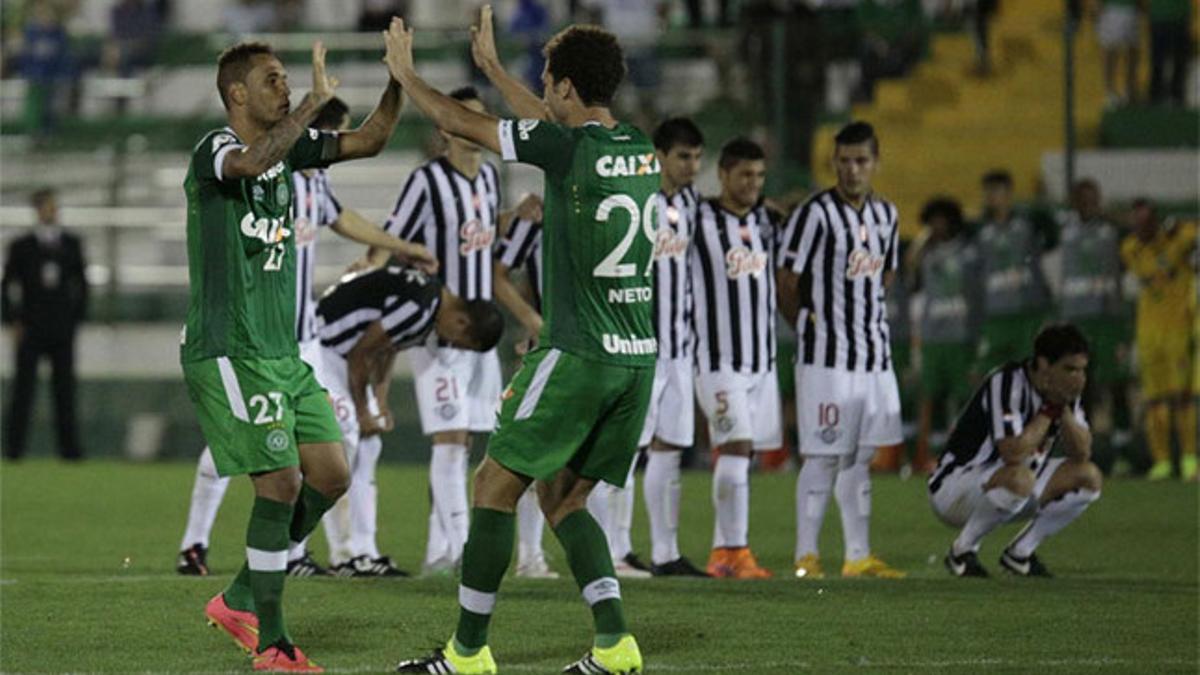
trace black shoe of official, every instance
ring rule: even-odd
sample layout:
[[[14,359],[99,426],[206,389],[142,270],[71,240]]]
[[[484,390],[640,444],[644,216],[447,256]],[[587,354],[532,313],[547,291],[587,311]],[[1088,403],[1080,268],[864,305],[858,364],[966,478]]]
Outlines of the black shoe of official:
[[[206,564],[207,548],[198,543],[190,547],[181,551],[177,560],[176,570],[179,574],[195,576],[208,576],[210,572]]]
[[[985,578],[989,576],[988,572],[979,561],[977,554],[973,550],[960,555],[955,555],[952,548],[944,558],[944,564],[951,574],[958,577],[968,577]]]
[[[632,552],[626,554],[622,560],[628,565],[634,569],[646,572],[652,572],[651,567],[645,563],[634,553]]]
[[[1013,554],[1006,547],[1000,559],[1000,564],[1008,571],[1019,576],[1030,577],[1053,578],[1053,574],[1043,565],[1036,555],[1031,553],[1028,558],[1019,558]]]
[[[333,572],[336,576],[351,577],[409,577],[409,573],[396,567],[392,560],[387,555],[372,559],[366,555],[359,555],[335,567]]]
[[[672,561],[659,565],[653,565],[650,572],[655,576],[680,576],[703,577],[711,576],[703,570],[696,567],[690,560],[685,557],[681,557]]]
[[[287,576],[294,577],[328,576],[332,576],[333,572],[321,566],[310,554],[306,553],[302,558],[288,561],[286,571]]]

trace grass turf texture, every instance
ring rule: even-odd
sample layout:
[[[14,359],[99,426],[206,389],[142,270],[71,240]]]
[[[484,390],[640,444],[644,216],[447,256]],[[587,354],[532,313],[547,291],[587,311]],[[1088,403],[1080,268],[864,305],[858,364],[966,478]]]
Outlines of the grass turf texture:
[[[1058,579],[1030,580],[1007,577],[995,561],[1015,527],[1006,527],[985,541],[982,559],[994,576],[987,580],[949,579],[940,562],[953,534],[931,516],[922,481],[876,478],[873,547],[888,561],[911,572],[905,581],[851,580],[798,581],[790,577],[794,530],[794,473],[753,476],[751,542],[762,563],[779,575],[770,581],[655,579],[623,582],[626,607],[650,672],[777,673],[885,668],[906,672],[981,670],[1080,672],[1196,672],[1198,661],[1197,486],[1114,480],[1089,512],[1038,551]],[[194,468],[183,464],[63,463],[32,461],[0,467],[0,669],[6,672],[107,672],[170,671],[251,672],[250,663],[224,635],[205,626],[201,609],[239,564],[251,492],[246,478],[235,479],[216,523],[209,562],[216,577],[181,578],[173,570]],[[414,580],[297,579],[288,581],[285,607],[292,635],[314,660],[334,672],[380,672],[445,641],[456,624],[456,585],[450,579]],[[556,581],[505,580],[490,643],[503,672],[554,672],[583,653],[590,641],[590,616],[567,573],[557,542],[547,529],[546,548],[563,579]],[[380,472],[380,546],[408,570],[420,566],[428,509],[425,467],[384,465]],[[688,473],[685,480],[681,548],[700,565],[705,562],[712,524],[708,474]],[[841,547],[837,509],[831,507],[822,543],[827,572],[840,569]],[[649,551],[640,491],[633,535],[638,552]],[[312,551],[323,559],[327,550],[319,534]]]

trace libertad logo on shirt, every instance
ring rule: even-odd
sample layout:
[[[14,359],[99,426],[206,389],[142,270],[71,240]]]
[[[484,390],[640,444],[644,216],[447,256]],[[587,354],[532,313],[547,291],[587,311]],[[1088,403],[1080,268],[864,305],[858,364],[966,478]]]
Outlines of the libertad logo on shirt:
[[[471,219],[460,228],[460,254],[465,255],[482,250],[490,249],[495,239],[495,229],[490,227],[484,227],[478,219]]]
[[[661,173],[661,167],[654,153],[646,153],[648,154],[621,156],[606,155],[597,159],[595,166],[596,172],[603,177],[617,177],[655,175]]]
[[[656,259],[667,258],[682,258],[686,253],[689,243],[689,239],[668,228],[660,228],[657,232],[653,257]]]
[[[767,264],[767,257],[765,253],[753,251],[743,247],[737,247],[730,250],[726,255],[726,271],[728,279],[735,279],[749,275],[757,276],[763,273]]]
[[[884,261],[882,257],[874,255],[865,249],[855,249],[848,257],[847,264],[846,278],[851,280],[862,277],[874,276],[884,266]]]

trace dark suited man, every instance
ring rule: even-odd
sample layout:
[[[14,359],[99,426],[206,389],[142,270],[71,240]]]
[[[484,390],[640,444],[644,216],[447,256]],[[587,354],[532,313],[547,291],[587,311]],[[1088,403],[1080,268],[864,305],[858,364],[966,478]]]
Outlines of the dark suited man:
[[[88,294],[81,244],[78,237],[64,231],[58,222],[58,208],[54,191],[48,188],[36,191],[31,200],[39,222],[33,232],[17,239],[10,245],[3,272],[2,291],[2,314],[4,323],[10,327],[16,344],[16,369],[9,410],[5,425],[7,432],[4,451],[7,458],[19,458],[24,454],[39,362],[47,356],[52,364],[52,380],[55,403],[59,454],[65,459],[81,459],[82,453],[76,431],[74,342],[78,325],[85,316]]]

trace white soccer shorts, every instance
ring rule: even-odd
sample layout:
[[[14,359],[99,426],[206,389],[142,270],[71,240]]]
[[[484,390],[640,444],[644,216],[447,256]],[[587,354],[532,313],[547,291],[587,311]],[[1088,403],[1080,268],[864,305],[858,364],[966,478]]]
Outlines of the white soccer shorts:
[[[800,452],[804,455],[844,455],[853,453],[860,447],[874,448],[898,444],[903,441],[899,391],[896,377],[892,371],[861,373],[796,364],[796,400]]]
[[[324,348],[321,351],[321,374],[325,379],[320,381],[329,394],[342,435],[348,463],[353,465],[360,440],[360,428],[354,402],[350,392],[348,373],[348,361],[332,349]],[[373,415],[379,415],[382,411],[374,395],[373,388],[368,386],[366,390],[368,409]]]
[[[930,504],[940,520],[953,527],[962,527],[973,512],[984,499],[984,486],[1004,463],[998,460],[985,465],[969,465],[956,468],[942,478],[937,490],[930,493]],[[1047,459],[1037,476],[1032,497],[1025,507],[1013,520],[1027,519],[1035,513],[1041,498],[1052,477],[1066,459],[1061,457]]]
[[[421,345],[408,350],[414,377],[418,405],[423,433],[428,436],[438,432],[465,430],[473,432],[489,433],[494,430],[502,386],[501,372],[498,358],[495,350],[484,353],[432,345]]]
[[[652,394],[638,447],[647,447],[655,437],[671,445],[686,448],[694,443],[694,373],[691,358],[678,359],[659,359],[656,364]]]
[[[712,445],[719,446],[734,441],[752,441],[753,449],[762,451],[775,450],[782,447],[781,406],[777,377],[775,370],[763,373],[748,374],[729,371],[701,372],[696,373],[696,393],[702,410],[706,416]]]

